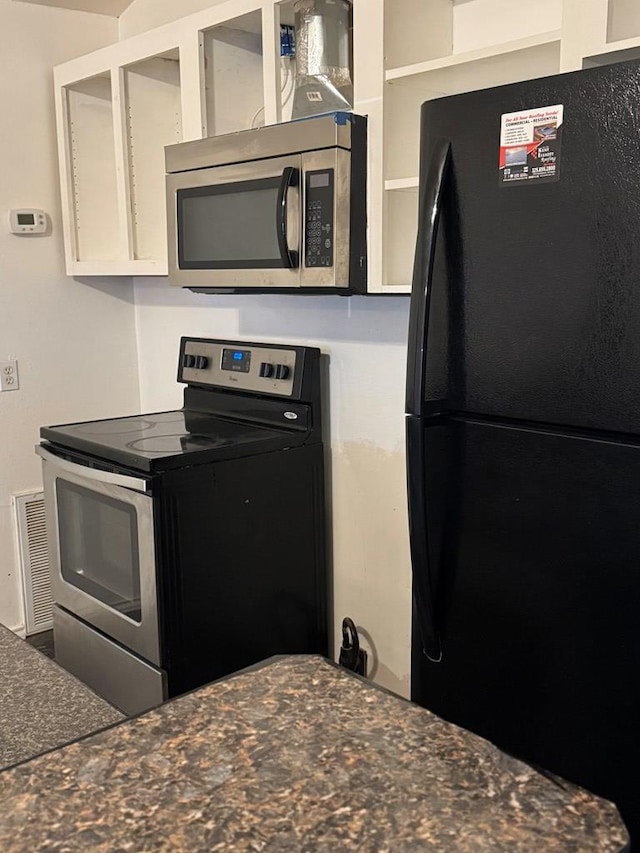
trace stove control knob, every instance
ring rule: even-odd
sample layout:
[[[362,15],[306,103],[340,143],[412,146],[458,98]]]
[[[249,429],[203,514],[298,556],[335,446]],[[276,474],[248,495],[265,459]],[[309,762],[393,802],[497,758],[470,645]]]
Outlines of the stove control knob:
[[[266,378],[272,378],[274,375],[274,365],[270,363],[263,362],[260,367],[259,376]]]
[[[195,364],[195,356],[190,354],[185,354],[183,357],[183,368],[193,368]]]
[[[276,365],[275,372],[275,378],[281,380],[285,380],[289,378],[290,372],[290,368],[286,365],[278,364],[280,365]]]
[[[195,368],[201,370],[199,369],[204,369],[208,366],[209,360],[206,356],[201,355],[197,355],[195,358]]]

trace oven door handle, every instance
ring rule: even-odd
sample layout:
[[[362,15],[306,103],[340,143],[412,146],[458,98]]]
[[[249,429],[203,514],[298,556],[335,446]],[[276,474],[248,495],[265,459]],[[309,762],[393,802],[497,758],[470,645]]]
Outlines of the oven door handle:
[[[122,487],[130,490],[147,494],[151,492],[151,481],[126,475],[93,468],[75,463],[60,457],[50,450],[40,445],[36,445],[36,452],[43,460],[51,464],[63,472],[69,473],[90,480]]]
[[[294,269],[298,267],[299,255],[298,251],[290,249],[288,244],[287,225],[287,201],[289,188],[298,186],[299,180],[299,171],[297,168],[288,166],[283,171],[277,197],[277,208],[279,220],[277,230],[278,245],[282,262],[284,267],[290,269]]]

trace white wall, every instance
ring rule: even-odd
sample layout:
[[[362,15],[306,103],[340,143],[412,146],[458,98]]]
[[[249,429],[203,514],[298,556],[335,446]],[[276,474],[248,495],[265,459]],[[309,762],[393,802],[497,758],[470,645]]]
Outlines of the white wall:
[[[0,393],[0,622],[17,629],[23,622],[13,530],[11,495],[41,486],[40,466],[33,450],[41,425],[137,411],[139,404],[132,283],[113,281],[78,282],[64,275],[60,209],[55,140],[52,66],[117,40],[117,20],[104,16],[0,0],[0,149],[4,163],[0,173],[0,360],[18,358],[21,390]],[[51,236],[30,238],[8,234],[7,210],[18,207],[41,207],[51,214],[53,229]]]

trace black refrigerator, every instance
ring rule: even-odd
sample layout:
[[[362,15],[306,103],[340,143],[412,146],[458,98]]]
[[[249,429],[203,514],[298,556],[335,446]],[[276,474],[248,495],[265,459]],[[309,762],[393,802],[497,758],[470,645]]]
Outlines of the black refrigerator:
[[[410,309],[406,407],[407,467],[413,584],[412,699],[439,715],[481,735],[512,754],[616,802],[635,844],[640,846],[640,63],[629,62],[440,99],[422,106],[418,241]]]

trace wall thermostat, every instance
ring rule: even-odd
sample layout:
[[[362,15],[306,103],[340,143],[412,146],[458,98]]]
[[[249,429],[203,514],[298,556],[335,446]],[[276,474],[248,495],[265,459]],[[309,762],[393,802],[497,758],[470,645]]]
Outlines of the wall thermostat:
[[[42,234],[46,232],[47,228],[48,220],[47,214],[41,209],[17,209],[9,211],[9,217],[10,231],[15,234],[30,235]]]

